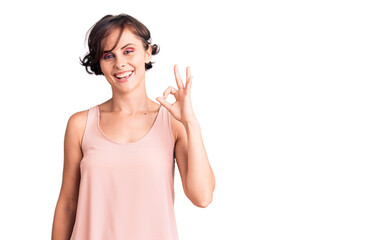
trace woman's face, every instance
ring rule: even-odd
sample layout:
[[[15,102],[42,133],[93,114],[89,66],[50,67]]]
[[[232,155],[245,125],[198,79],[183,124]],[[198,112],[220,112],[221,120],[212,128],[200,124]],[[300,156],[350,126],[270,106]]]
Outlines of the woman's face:
[[[103,47],[104,53],[100,60],[100,65],[102,72],[112,87],[121,88],[134,88],[140,84],[145,78],[145,63],[151,62],[151,47],[146,51],[142,45],[142,41],[127,28],[125,28],[117,45],[110,53],[108,50],[112,49],[116,42],[121,29],[114,30],[107,38]]]

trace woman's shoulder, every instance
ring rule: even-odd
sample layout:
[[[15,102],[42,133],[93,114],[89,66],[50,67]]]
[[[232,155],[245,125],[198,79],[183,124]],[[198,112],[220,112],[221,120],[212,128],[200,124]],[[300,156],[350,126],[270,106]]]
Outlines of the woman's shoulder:
[[[77,137],[79,143],[81,147],[81,144],[82,138],[85,130],[87,119],[89,109],[85,109],[87,110],[82,110],[72,114],[69,118],[68,120],[67,127],[67,132],[71,132],[75,137]]]

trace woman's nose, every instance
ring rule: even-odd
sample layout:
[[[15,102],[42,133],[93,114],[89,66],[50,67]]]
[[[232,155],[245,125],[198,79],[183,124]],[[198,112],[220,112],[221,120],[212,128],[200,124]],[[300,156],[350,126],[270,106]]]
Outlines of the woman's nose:
[[[123,68],[125,65],[125,60],[121,58],[117,58],[116,65],[117,68]]]

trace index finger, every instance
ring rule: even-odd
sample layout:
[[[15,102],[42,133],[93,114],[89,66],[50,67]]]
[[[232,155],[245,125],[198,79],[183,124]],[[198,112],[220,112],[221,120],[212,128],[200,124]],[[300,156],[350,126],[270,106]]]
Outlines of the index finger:
[[[181,78],[179,72],[178,68],[178,64],[175,64],[174,67],[174,72],[176,80],[177,86],[178,84],[178,89],[184,88],[184,86]]]

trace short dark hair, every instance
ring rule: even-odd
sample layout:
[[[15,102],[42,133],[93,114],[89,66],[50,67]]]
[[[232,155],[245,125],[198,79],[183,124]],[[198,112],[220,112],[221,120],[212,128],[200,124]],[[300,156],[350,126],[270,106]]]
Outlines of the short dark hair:
[[[125,27],[128,27],[130,31],[138,37],[142,41],[144,49],[148,50],[150,44],[152,49],[152,55],[156,55],[160,51],[160,47],[156,44],[151,44],[151,36],[150,32],[146,26],[132,16],[123,13],[118,15],[107,15],[102,18],[91,27],[87,33],[87,35],[89,31],[88,40],[88,44],[89,52],[85,55],[83,59],[79,58],[81,63],[81,65],[85,66],[87,73],[92,74],[99,75],[103,75],[100,65],[100,59],[103,55],[103,40],[111,33],[115,30],[119,28],[120,29],[120,33],[115,45],[110,51],[112,51],[117,45]],[[151,69],[154,62],[150,62],[145,64],[145,70]]]

